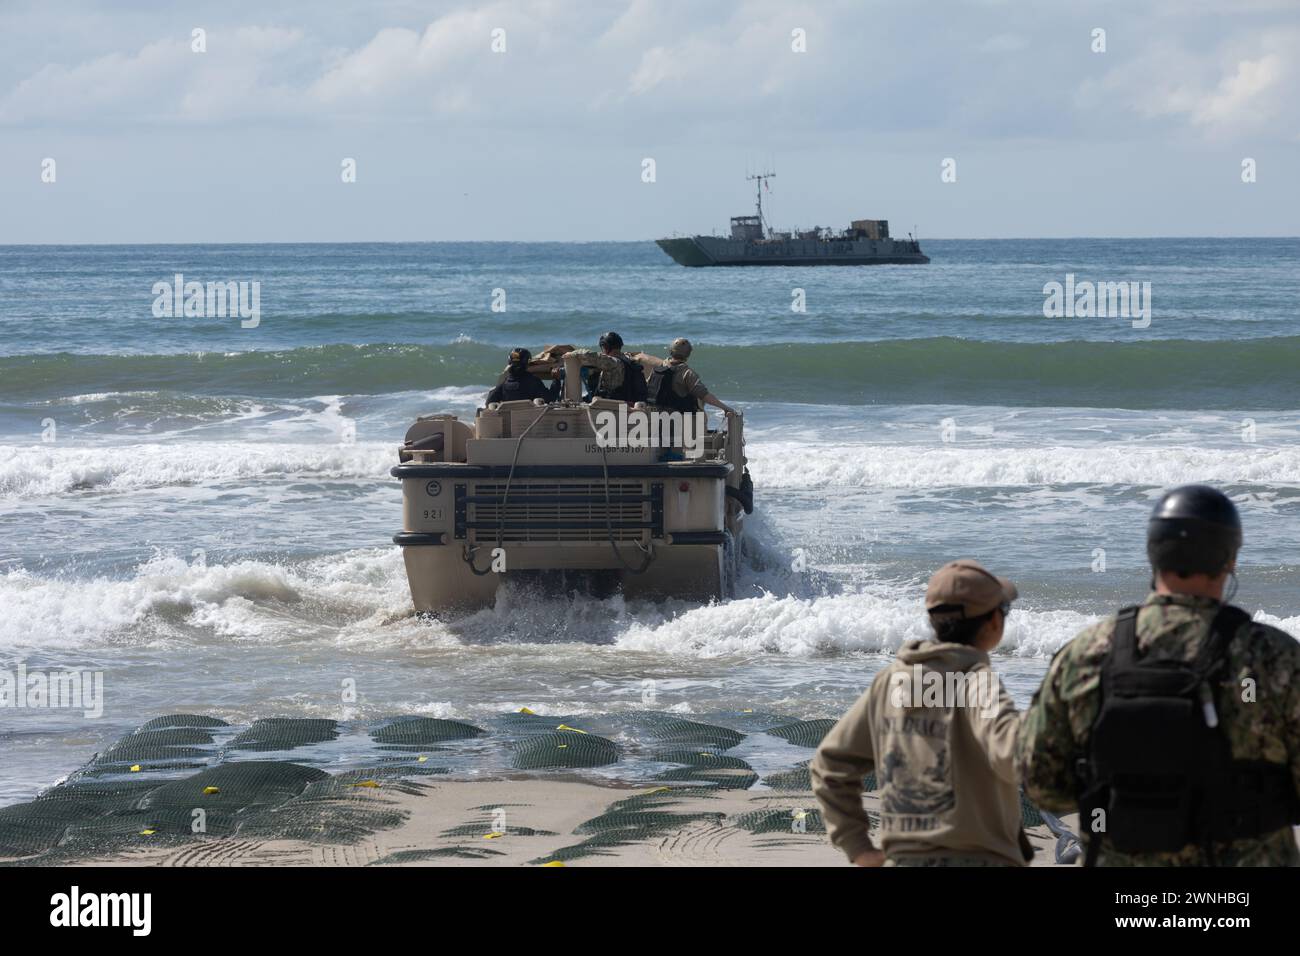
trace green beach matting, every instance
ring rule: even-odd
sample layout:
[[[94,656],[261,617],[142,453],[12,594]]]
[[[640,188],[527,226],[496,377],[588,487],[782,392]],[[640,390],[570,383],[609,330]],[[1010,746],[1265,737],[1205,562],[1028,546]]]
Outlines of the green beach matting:
[[[245,752],[290,750],[339,736],[333,720],[279,718],[259,721],[221,746],[212,733],[228,726],[221,720],[193,715],[171,715],[150,721],[97,755],[82,769],[27,803],[0,808],[0,857],[47,864],[211,838],[293,839],[316,843],[347,844],[403,822],[407,816],[376,791],[422,793],[420,777],[447,771],[431,765],[378,766],[332,774],[320,768],[292,762],[246,758]]]
[[[766,733],[782,738],[795,745],[808,748],[816,748],[837,721],[829,719],[798,721],[770,729]]]
[[[533,862],[554,863],[607,854],[622,846],[655,840],[684,827],[732,828],[754,834],[823,835],[824,825],[811,797],[807,758],[794,763],[780,748],[815,748],[834,721],[743,710],[703,715],[696,719],[655,711],[556,716],[522,711],[470,721],[409,715],[346,723],[326,718],[263,718],[243,727],[206,715],[174,714],[153,718],[89,759],[82,768],[28,802],[0,808],[0,857],[7,865],[56,864],[214,839],[293,840],[312,844],[351,845],[408,819],[391,794],[425,794],[434,776],[568,773],[600,783],[638,783],[654,789],[613,801],[605,811],[574,829],[575,842]],[[796,799],[806,793],[808,807],[773,807],[730,818],[699,806],[725,792],[751,789]],[[502,853],[488,846],[458,846],[392,852],[375,863],[494,858]],[[460,843],[491,837],[493,806],[479,808],[486,817],[446,830],[441,837]],[[1037,809],[1021,794],[1022,819],[1026,828],[1045,825]],[[545,830],[510,825],[501,836],[556,836]],[[866,792],[876,789],[873,773],[863,781]]]
[[[328,719],[288,718],[266,718],[255,721],[250,728],[232,739],[227,746],[233,750],[258,751],[283,751],[338,738],[338,726],[336,721]]]
[[[586,839],[530,861],[534,865],[565,863],[612,854],[617,848],[661,840],[691,825],[719,832],[729,829],[743,831],[756,836],[787,836],[792,843],[805,839],[820,843],[825,841],[825,827],[818,810],[800,807],[772,807],[729,816],[721,812],[679,809],[684,803],[717,798],[718,788],[659,788],[617,801],[603,813],[579,825],[574,832]],[[878,817],[871,813],[873,825],[878,825]]]
[[[418,717],[414,718],[400,718],[370,733],[371,738],[378,744],[396,749],[425,749],[440,743],[483,736],[487,732],[480,728],[460,721],[434,718]]]
[[[734,756],[706,751],[673,751],[654,755],[656,760],[685,765],[680,768],[668,770],[655,775],[655,780],[664,781],[714,784],[718,789],[750,789],[759,779],[758,775],[746,761]]]
[[[486,847],[462,846],[451,846],[425,849],[419,848],[396,851],[365,864],[369,866],[391,865],[415,862],[440,861],[451,859],[463,859],[480,860],[505,855],[502,851]]]
[[[151,719],[141,726],[137,732],[149,731],[176,728],[197,728],[212,729],[230,726],[224,721],[210,716],[181,714],[172,714]]]
[[[559,849],[531,861],[534,865],[577,860],[586,857],[611,855],[616,848],[646,842],[675,831],[692,822],[721,823],[726,814],[702,812],[687,813],[671,810],[687,796],[708,797],[715,796],[707,789],[686,788],[672,789],[666,787],[615,801],[604,813],[581,824],[575,830],[575,835],[586,836],[582,841]]]
[[[676,715],[645,712],[632,715],[652,738],[660,743],[680,744],[688,746],[711,747],[721,750],[726,750],[736,746],[745,738],[746,734],[728,727],[682,719]]]
[[[568,730],[551,733],[530,734],[518,741],[513,750],[511,764],[515,769],[584,768],[605,766],[618,762],[620,754],[618,747],[613,741],[581,731]]]
[[[544,733],[552,731],[561,725],[574,725],[582,729],[582,718],[570,715],[565,716],[540,715],[524,710],[503,715],[498,719],[498,723],[506,732],[515,734]]]
[[[528,827],[514,826],[505,826],[498,830],[494,829],[490,823],[476,822],[452,827],[442,832],[441,837],[468,837],[491,838],[497,836],[520,836],[524,837],[543,836],[557,836],[555,832]]]
[[[754,834],[795,833],[825,833],[826,829],[818,809],[768,809],[750,812],[729,818],[729,822],[733,825]]]
[[[794,769],[776,772],[763,777],[761,781],[764,786],[777,791],[802,792],[811,790],[811,776],[806,762]]]

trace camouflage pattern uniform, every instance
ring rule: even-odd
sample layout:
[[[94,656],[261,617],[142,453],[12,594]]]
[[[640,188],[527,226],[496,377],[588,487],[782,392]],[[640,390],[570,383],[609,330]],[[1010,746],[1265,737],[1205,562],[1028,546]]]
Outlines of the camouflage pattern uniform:
[[[622,386],[624,377],[624,364],[613,356],[587,349],[576,349],[571,353],[578,357],[580,366],[594,368],[600,372],[601,381],[609,391],[613,391]]]
[[[1101,665],[1111,646],[1116,617],[1111,616],[1083,631],[1057,653],[1025,716],[1017,743],[1017,761],[1028,795],[1042,807],[1061,814],[1078,810],[1075,760],[1086,755],[1089,734],[1098,712]],[[1240,630],[1227,645],[1228,666],[1215,693],[1220,726],[1229,739],[1234,760],[1264,760],[1288,767],[1300,793],[1300,643],[1279,629],[1256,623]],[[1194,659],[1221,604],[1209,598],[1152,593],[1143,603],[1135,624],[1139,656],[1190,661]],[[1221,866],[1300,866],[1300,854],[1293,831],[1288,827],[1260,837],[1214,844],[1214,862]],[[1210,863],[1202,848],[1190,845],[1177,852],[1137,854],[1119,853],[1103,838],[1098,866],[1202,866]],[[1247,679],[1254,682],[1253,701],[1249,700]]]

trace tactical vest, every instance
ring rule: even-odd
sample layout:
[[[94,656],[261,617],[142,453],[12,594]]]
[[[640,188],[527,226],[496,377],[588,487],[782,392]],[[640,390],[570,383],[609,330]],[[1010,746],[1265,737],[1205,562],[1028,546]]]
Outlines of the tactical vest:
[[[646,401],[646,386],[645,379],[640,364],[626,357],[616,356],[623,366],[623,382],[619,387],[611,389],[606,386],[603,374],[594,394],[601,397],[633,403]]]
[[[501,402],[520,400],[530,400],[535,396],[536,388],[530,387],[528,382],[521,377],[516,377],[508,374],[506,378],[500,385]]]
[[[1189,845],[1203,846],[1213,866],[1212,843],[1259,837],[1288,826],[1298,818],[1295,786],[1288,768],[1282,764],[1232,759],[1230,744],[1219,722],[1215,691],[1225,669],[1227,644],[1251,618],[1241,609],[1224,605],[1213,620],[1210,632],[1194,661],[1137,658],[1136,606],[1120,611],[1110,650],[1102,664],[1100,684],[1101,704],[1090,734],[1087,756],[1075,765],[1080,787],[1080,830],[1089,835],[1085,865],[1095,865],[1103,834],[1116,851],[1128,854],[1176,852]],[[1094,833],[1094,822],[1105,828]],[[1104,809],[1104,819],[1093,814]]]
[[[646,402],[661,408],[690,413],[700,410],[694,395],[678,395],[672,386],[677,367],[670,365],[660,365],[653,370],[646,388]]]

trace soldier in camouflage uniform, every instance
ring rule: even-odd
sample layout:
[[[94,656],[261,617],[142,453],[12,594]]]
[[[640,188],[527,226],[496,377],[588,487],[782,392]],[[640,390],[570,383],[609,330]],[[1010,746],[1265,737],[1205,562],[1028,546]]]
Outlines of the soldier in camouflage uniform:
[[[1292,827],[1300,784],[1300,643],[1279,629],[1250,621],[1242,615],[1231,626],[1220,625],[1225,663],[1200,690],[1204,725],[1225,737],[1233,767],[1262,767],[1276,783],[1273,804],[1289,803],[1289,809],[1255,817],[1256,825],[1228,840],[1209,838],[1162,851],[1126,852],[1114,845],[1104,813],[1099,815],[1094,802],[1081,810],[1080,828],[1089,840],[1101,839],[1092,856],[1097,865],[1253,866],[1300,865],[1300,855]],[[1229,579],[1233,580],[1241,534],[1235,507],[1225,496],[1207,486],[1189,486],[1169,492],[1156,507],[1148,531],[1148,552],[1154,570],[1153,591],[1136,611],[1134,644],[1136,661],[1189,662],[1196,659],[1209,638]],[[1103,666],[1115,641],[1118,616],[1111,616],[1086,629],[1057,653],[1024,718],[1017,744],[1017,762],[1028,795],[1044,808],[1060,813],[1080,809],[1093,734],[1104,697]],[[1134,744],[1153,760],[1171,742],[1166,739],[1143,739]]]
[[[594,379],[588,378],[587,383],[593,395],[631,403],[646,401],[646,386],[644,372],[641,366],[622,351],[623,339],[617,332],[609,331],[599,338],[600,352],[595,352],[585,349],[575,349],[571,354],[577,357],[580,366],[595,369],[598,374]]]

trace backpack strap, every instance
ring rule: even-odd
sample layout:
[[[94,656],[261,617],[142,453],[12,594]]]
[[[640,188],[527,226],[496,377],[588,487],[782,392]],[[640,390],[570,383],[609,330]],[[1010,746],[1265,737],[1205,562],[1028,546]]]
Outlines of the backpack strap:
[[[1251,621],[1250,615],[1242,609],[1229,605],[1222,605],[1211,624],[1210,633],[1194,660],[1194,667],[1202,674],[1213,669],[1222,656],[1228,644],[1242,627]],[[1121,669],[1133,666],[1136,659],[1136,620],[1140,606],[1130,606],[1124,608],[1118,613],[1112,639],[1112,645],[1105,664]]]
[[[630,403],[643,402],[647,400],[647,385],[643,368],[640,363],[635,360],[624,357],[625,381],[625,396]]]
[[[1252,619],[1247,612],[1234,606],[1225,604],[1221,606],[1211,623],[1210,632],[1195,660],[1194,666],[1198,673],[1206,675],[1214,671],[1223,660],[1228,646],[1240,629],[1250,623]]]
[[[653,367],[647,384],[648,391],[652,388],[656,389],[655,394],[656,398],[660,397],[660,392],[667,387],[670,391],[674,373],[674,367],[664,364]]]
[[[1111,648],[1107,656],[1107,663],[1118,669],[1127,669],[1135,664],[1137,639],[1136,630],[1136,620],[1140,607],[1135,605],[1123,608],[1118,614],[1112,636]]]

